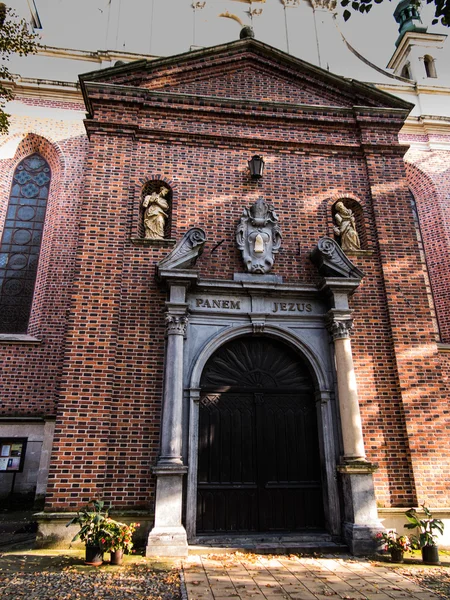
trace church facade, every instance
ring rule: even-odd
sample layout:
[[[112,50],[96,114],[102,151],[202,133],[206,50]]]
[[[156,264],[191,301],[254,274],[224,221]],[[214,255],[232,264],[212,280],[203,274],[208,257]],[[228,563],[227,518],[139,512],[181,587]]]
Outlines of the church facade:
[[[4,469],[0,476],[3,494],[17,473],[17,489],[30,490],[43,505],[39,518],[42,543],[62,542],[67,515],[94,498],[110,501],[124,516],[137,515],[148,526],[147,554],[183,555],[198,536],[314,532],[344,540],[356,555],[371,549],[374,532],[393,524],[408,507],[426,503],[445,519],[448,515],[449,433],[445,276],[445,184],[436,192],[435,227],[428,216],[429,190],[447,169],[425,176],[420,161],[405,160],[406,147],[398,136],[413,105],[376,87],[339,77],[249,37],[235,42],[167,58],[140,60],[80,76],[86,119],[51,120],[46,115],[55,100],[40,98],[34,119],[21,117],[3,148],[1,211],[2,243],[2,417],[0,427]],[[73,99],[58,99],[58,108],[74,115],[84,109]],[[443,149],[431,162],[445,166],[448,153]],[[415,195],[419,219],[413,209],[411,190]]]

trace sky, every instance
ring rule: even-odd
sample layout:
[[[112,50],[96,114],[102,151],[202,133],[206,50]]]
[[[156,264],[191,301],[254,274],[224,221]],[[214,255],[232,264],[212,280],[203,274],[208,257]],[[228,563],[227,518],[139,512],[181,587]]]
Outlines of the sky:
[[[256,11],[262,8],[262,13],[253,17],[253,26],[256,38],[306,60],[312,54],[315,44],[313,13],[307,0],[298,0],[298,5],[284,9],[281,0],[254,1],[251,5],[241,0],[133,0],[35,0],[43,26],[42,41],[45,45],[88,50],[118,50],[162,56],[186,52],[193,46],[210,46],[235,40],[239,37],[240,25],[235,20],[218,16],[227,11],[237,16],[246,24],[250,24],[249,9]],[[398,34],[398,27],[392,15],[397,2],[384,0],[382,4],[375,5],[369,15],[354,14],[346,24],[341,16],[343,10],[338,4],[335,24],[346,38],[360,53],[384,69],[395,48],[394,44]],[[433,5],[424,5],[422,15],[425,24],[430,24],[433,17]],[[429,32],[448,33],[448,29],[438,26],[429,27]]]

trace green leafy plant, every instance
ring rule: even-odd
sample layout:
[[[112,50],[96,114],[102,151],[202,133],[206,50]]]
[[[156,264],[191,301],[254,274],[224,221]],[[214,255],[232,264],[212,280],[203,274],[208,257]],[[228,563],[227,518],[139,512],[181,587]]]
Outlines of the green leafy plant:
[[[102,525],[102,530],[103,536],[100,540],[103,549],[107,552],[114,552],[121,550],[126,554],[130,553],[133,547],[132,535],[136,529],[141,524],[135,523],[126,524],[107,517]]]
[[[422,509],[425,514],[425,518],[421,520],[415,508],[409,509],[405,514],[409,522],[410,523],[404,525],[405,528],[410,529],[418,529],[419,535],[417,536],[413,536],[413,540],[421,549],[425,546],[435,546],[436,544],[437,533],[433,533],[436,531],[442,535],[444,530],[444,525],[441,519],[433,518],[431,511],[426,507],[425,503],[421,505]]]
[[[67,523],[66,527],[76,524],[81,528],[71,541],[74,542],[79,539],[87,545],[98,545],[102,547],[102,539],[105,539],[106,534],[104,529],[111,506],[110,504],[106,509],[104,501],[94,500],[86,505],[82,510],[78,511],[76,516]]]
[[[411,542],[408,536],[398,536],[395,530],[389,530],[377,533],[375,537],[376,540],[383,543],[384,549],[388,551],[393,550],[399,550],[405,552],[411,549]]]

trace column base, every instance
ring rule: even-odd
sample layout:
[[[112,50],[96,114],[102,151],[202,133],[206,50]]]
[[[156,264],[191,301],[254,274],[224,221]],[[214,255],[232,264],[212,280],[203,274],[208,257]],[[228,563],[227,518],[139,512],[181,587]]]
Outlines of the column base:
[[[375,539],[375,535],[379,532],[384,529],[382,525],[378,526],[374,525],[357,525],[353,523],[344,523],[343,528],[343,536],[345,541],[348,546],[351,553],[356,556],[360,556],[374,554],[379,547],[379,541]]]
[[[366,461],[352,461],[348,463],[339,465],[337,469],[340,474],[342,485],[344,504],[344,515],[343,536],[352,554],[357,555],[374,554],[380,542],[375,540],[375,534],[385,529],[379,520],[377,511],[373,478],[373,473],[378,466]]]
[[[179,527],[154,527],[149,535],[146,550],[146,556],[179,557],[188,557],[188,546],[186,532],[183,526]]]

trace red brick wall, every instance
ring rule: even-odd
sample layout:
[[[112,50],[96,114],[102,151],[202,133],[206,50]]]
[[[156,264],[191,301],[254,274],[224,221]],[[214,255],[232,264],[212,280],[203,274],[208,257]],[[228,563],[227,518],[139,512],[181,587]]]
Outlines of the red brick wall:
[[[0,161],[0,236],[2,231],[9,198],[13,173],[21,159],[37,151],[49,162],[52,176],[37,277],[28,334],[41,340],[39,345],[13,344],[0,341],[0,361],[2,376],[0,403],[0,411],[3,416],[54,416],[56,411],[57,389],[61,372],[61,356],[63,351],[67,312],[69,306],[78,228],[78,220],[85,151],[87,144],[86,137],[82,135],[82,123],[72,123],[25,120],[13,118],[11,124],[11,140],[16,142],[16,149],[11,157]],[[39,131],[24,135],[23,131]]]
[[[165,296],[154,282],[154,266],[171,248],[170,244],[157,248],[144,248],[133,246],[130,240],[132,203],[130,197],[133,182],[131,165],[135,158],[135,149],[129,136],[93,136],[87,161],[84,194],[91,201],[83,206],[80,224],[80,237],[72,308],[67,337],[67,346],[48,490],[48,506],[57,509],[76,507],[94,497],[110,498],[116,507],[124,506],[145,507],[152,501],[155,487],[149,468],[155,463],[159,446],[164,340],[164,325],[161,312]]]
[[[446,409],[447,397],[446,390],[442,384],[442,374],[433,336],[433,323],[426,295],[426,290],[417,242],[413,231],[414,225],[408,216],[410,204],[407,182],[404,176],[404,165],[400,155],[390,156],[368,156],[368,171],[372,186],[373,204],[389,319],[402,407],[399,416],[405,420],[415,484],[417,501],[442,507],[448,500],[447,482],[450,475],[450,452],[443,442],[450,434],[450,422]],[[391,435],[388,426],[385,434]]]
[[[352,300],[355,316],[354,354],[368,458],[381,466],[375,476],[377,499],[384,506],[403,506],[425,501],[434,506],[448,506],[448,417],[442,382],[445,362],[437,355],[400,147],[395,139],[402,120],[396,112],[360,113],[335,109],[328,111],[246,106],[239,103],[214,106],[214,100],[179,101],[132,90],[127,93],[100,86],[91,91],[94,118],[87,123],[90,141],[82,192],[73,195],[82,199],[76,219],[80,238],[68,242],[69,265],[75,256],[75,276],[59,401],[47,503],[48,510],[72,509],[94,497],[111,498],[116,506],[153,506],[154,480],[149,472],[158,454],[163,369],[165,293],[154,280],[155,264],[170,251],[172,245],[139,246],[130,242],[139,230],[141,191],[146,180],[170,181],[173,199],[171,237],[177,239],[192,226],[204,227],[209,241],[197,266],[202,277],[229,278],[243,267],[234,241],[236,225],[243,210],[261,196],[275,205],[284,237],[273,271],[287,282],[317,282],[318,276],[307,255],[323,235],[332,235],[331,207],[338,197],[348,197],[360,202],[365,221],[365,244],[369,253],[352,258],[367,274]],[[246,162],[255,153],[262,153],[266,162],[265,174],[259,185],[249,180]],[[229,77],[213,78],[214,93],[227,97],[240,86]],[[266,92],[260,77],[255,94],[271,99],[275,85],[268,76]],[[47,395],[44,384],[32,377],[41,397]],[[63,202],[70,206],[70,188],[64,189]],[[160,80],[173,81],[173,76],[160,72]],[[63,220],[59,226],[66,230],[75,223]],[[279,79],[275,98],[283,97]],[[207,60],[202,84],[206,93]],[[44,291],[52,292],[51,276]],[[78,151],[73,141],[72,160]],[[62,243],[70,238],[55,236]],[[14,357],[22,350],[14,347]]]
[[[240,256],[234,242],[235,228],[243,209],[260,195],[274,203],[283,230],[283,244],[273,270],[287,281],[318,281],[317,273],[307,256],[322,235],[332,234],[331,204],[337,197],[350,196],[359,198],[365,212],[368,248],[373,254],[355,258],[367,275],[354,298],[356,333],[353,341],[368,455],[381,466],[377,476],[377,495],[382,504],[398,506],[414,503],[415,493],[402,398],[383,278],[383,270],[366,160],[355,148],[360,133],[355,124],[341,132],[338,127],[303,122],[295,126],[275,117],[265,127],[283,137],[284,151],[270,138],[256,144],[247,137],[253,132],[264,138],[260,123],[249,123],[235,142],[221,137],[216,127],[219,116],[203,117],[201,132],[215,137],[214,141],[184,133],[183,139],[137,140],[118,134],[91,134],[91,154],[87,164],[86,195],[92,199],[83,212],[80,258],[80,279],[76,282],[74,323],[69,332],[68,376],[62,386],[61,415],[56,428],[55,457],[70,453],[75,439],[77,452],[64,466],[68,482],[78,481],[86,496],[70,499],[68,484],[60,482],[61,465],[51,473],[49,508],[65,508],[76,505],[95,494],[113,498],[115,503],[130,505],[150,499],[154,489],[147,470],[157,457],[160,402],[162,393],[163,309],[164,296],[154,281],[154,265],[169,249],[133,246],[129,240],[138,227],[141,182],[147,178],[171,179],[173,188],[172,237],[177,239],[193,225],[205,228],[209,242],[197,266],[203,277],[231,278],[241,267]],[[394,214],[378,215],[380,226],[405,229],[403,251],[416,261],[415,238],[410,206],[404,199]],[[264,154],[267,169],[259,186],[249,180],[246,170],[248,159],[255,150]],[[176,122],[170,109],[139,115],[139,123],[160,128],[163,133],[172,132],[166,113]],[[102,122],[114,122],[114,108],[104,103],[97,112]],[[338,152],[327,142],[323,128],[349,145]],[[402,163],[401,154],[394,154],[387,168],[398,178]],[[298,152],[301,142],[322,141],[322,148]],[[199,129],[195,116],[179,115],[179,130],[190,119],[190,127]],[[146,440],[135,434],[146,421]],[[93,330],[92,349],[86,347],[88,329]],[[92,397],[98,402],[92,422]],[[80,362],[76,369],[76,386],[73,379],[75,359]],[[81,401],[87,412],[75,412]],[[98,287],[103,302],[93,296]],[[90,431],[83,420],[89,413]],[[137,365],[141,378],[132,377]],[[123,163],[124,156],[132,156],[130,163]],[[223,239],[223,243],[211,253],[215,245]],[[82,293],[88,285],[91,294]],[[131,467],[134,479],[127,477]],[[126,114],[135,116],[130,107]],[[420,279],[412,285],[422,286]]]
[[[408,150],[406,165],[408,181],[416,201],[433,294],[438,320],[441,339],[446,343],[450,343],[450,313],[448,300],[450,296],[450,211],[448,199],[450,195],[450,153],[443,151],[423,152],[415,150]]]

